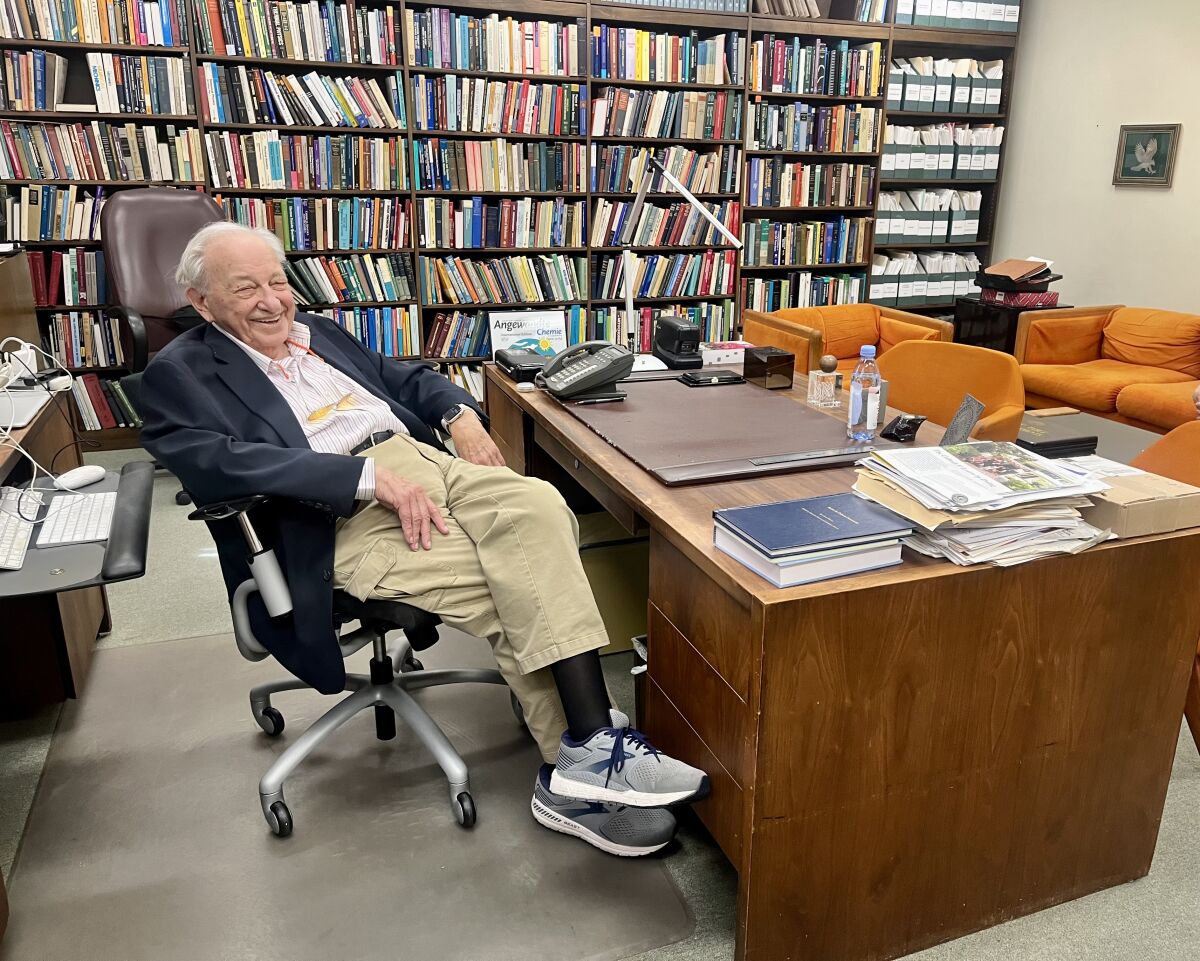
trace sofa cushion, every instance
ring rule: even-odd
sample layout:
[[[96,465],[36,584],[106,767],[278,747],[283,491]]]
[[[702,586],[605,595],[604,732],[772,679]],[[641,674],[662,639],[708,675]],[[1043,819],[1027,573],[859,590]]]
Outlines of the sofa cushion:
[[[880,315],[877,307],[867,304],[839,306],[827,309],[818,308],[825,337],[825,350],[840,359],[858,358],[860,349],[864,345],[878,345],[880,334]]]
[[[880,314],[879,321],[879,354],[881,355],[898,344],[910,340],[939,340],[939,331],[930,327],[925,327]]]
[[[1200,316],[1190,314],[1144,308],[1124,307],[1114,311],[1104,330],[1101,357],[1123,363],[1163,368],[1182,373],[1193,379],[1200,378]]]
[[[1164,384],[1136,384],[1123,389],[1117,397],[1116,410],[1126,417],[1144,422],[1169,431],[1183,424],[1197,419],[1197,412],[1193,399],[1193,395],[1200,381],[1189,381],[1184,383]]]
[[[1104,412],[1115,412],[1118,394],[1125,388],[1133,384],[1170,384],[1194,379],[1176,371],[1135,365],[1105,359],[1073,365],[1020,365],[1026,392],[1056,398],[1069,405]]]

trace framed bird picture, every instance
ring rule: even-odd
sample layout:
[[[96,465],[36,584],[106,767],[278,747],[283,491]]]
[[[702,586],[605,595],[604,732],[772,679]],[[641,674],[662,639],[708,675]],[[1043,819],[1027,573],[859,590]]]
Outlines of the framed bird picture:
[[[1121,125],[1113,182],[1117,185],[1171,187],[1176,154],[1181,132],[1181,124],[1164,124],[1160,125]]]

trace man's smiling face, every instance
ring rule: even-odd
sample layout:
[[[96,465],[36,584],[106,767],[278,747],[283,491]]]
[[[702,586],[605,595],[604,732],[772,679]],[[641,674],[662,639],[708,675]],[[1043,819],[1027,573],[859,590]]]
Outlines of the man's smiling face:
[[[272,359],[281,359],[287,356],[286,342],[295,316],[295,301],[282,267],[270,246],[259,237],[230,235],[214,239],[205,252],[205,291],[189,288],[188,295],[195,309],[208,321],[215,323],[244,343]]]

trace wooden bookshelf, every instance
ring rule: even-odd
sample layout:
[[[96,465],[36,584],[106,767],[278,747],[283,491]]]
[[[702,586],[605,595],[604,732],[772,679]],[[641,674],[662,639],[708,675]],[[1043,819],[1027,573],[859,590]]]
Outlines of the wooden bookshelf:
[[[882,168],[882,130],[891,121],[919,127],[934,122],[1007,123],[1011,99],[1019,34],[862,23],[846,19],[798,20],[753,12],[731,13],[584,0],[400,0],[395,5],[397,31],[403,31],[406,12],[445,7],[458,14],[484,17],[493,12],[523,20],[581,24],[586,56],[577,74],[534,74],[409,65],[403,36],[397,37],[396,64],[266,58],[202,52],[197,24],[198,5],[188,4],[188,45],[150,47],[0,38],[0,50],[42,49],[65,56],[72,65],[67,100],[77,102],[90,97],[85,71],[78,69],[88,53],[128,53],[185,58],[197,112],[177,115],[2,111],[2,120],[77,123],[103,122],[194,126],[203,140],[208,132],[248,133],[276,129],[281,135],[390,137],[405,145],[409,166],[408,189],[278,189],[214,186],[212,176],[175,185],[205,188],[224,199],[394,198],[408,201],[412,236],[419,236],[418,204],[421,199],[520,198],[581,200],[586,204],[589,237],[596,200],[631,201],[635,191],[580,190],[540,191],[415,188],[412,166],[415,142],[428,139],[498,141],[516,145],[544,140],[589,148],[616,145],[658,148],[682,147],[704,153],[720,148],[735,148],[740,182],[736,191],[700,193],[697,198],[710,203],[738,200],[742,220],[830,220],[842,216],[870,216],[875,206],[746,206],[750,159],[783,155],[793,164],[854,163]],[[1005,60],[1005,76],[1000,113],[948,114],[917,110],[888,110],[885,89],[870,97],[754,90],[747,57],[741,84],[651,81],[592,76],[590,29],[601,24],[685,35],[695,29],[702,39],[734,32],[749,44],[770,34],[806,45],[818,39],[835,44],[845,39],[851,48],[877,41],[882,45],[885,87],[887,67],[895,57],[921,55]],[[725,94],[743,98],[740,136],[724,139],[592,135],[590,110],[581,134],[551,135],[414,128],[416,113],[410,80],[418,76],[579,85],[591,105],[605,88]],[[495,247],[446,250],[420,247],[288,250],[288,258],[398,254],[410,258],[419,291],[416,300],[338,304],[346,309],[412,305],[417,309],[419,343],[426,345],[436,312],[580,306],[587,310],[622,305],[622,298],[591,298],[593,261],[621,256],[619,248],[589,244],[572,247]],[[297,75],[311,71],[332,77],[374,79],[397,76],[403,84],[407,118],[405,129],[205,122],[197,76],[201,64],[247,67]],[[553,255],[582,258],[588,266],[582,297],[574,301],[456,304],[421,295],[418,257],[502,258]],[[784,106],[799,102],[819,107],[859,104],[879,110],[879,139],[870,152],[789,152],[753,149],[746,113],[751,102]],[[983,259],[991,251],[991,240],[938,244],[875,244],[870,236],[866,260],[840,264],[742,266],[738,256],[732,293],[668,298],[634,298],[638,305],[651,306],[742,303],[742,275],[757,278],[788,271],[860,275],[866,299],[870,256],[878,251],[940,249],[973,250]],[[996,181],[876,177],[875,192],[916,187],[949,187],[984,191],[980,238],[994,237],[1004,166],[1002,151]],[[103,187],[106,192],[151,184],[116,181],[0,180],[17,190],[23,185]],[[42,251],[100,245],[92,241],[31,241],[28,246]],[[638,255],[702,252],[704,246],[637,247]],[[379,0],[347,0],[350,24],[357,9],[380,9]],[[647,199],[663,206],[683,201],[674,192],[654,192]],[[426,357],[440,364],[471,363],[481,358]],[[849,0],[833,0],[834,15],[850,16]],[[125,438],[121,431],[102,431],[107,444]],[[358,60],[364,54],[354,42],[351,57]],[[50,310],[99,310],[65,305]]]

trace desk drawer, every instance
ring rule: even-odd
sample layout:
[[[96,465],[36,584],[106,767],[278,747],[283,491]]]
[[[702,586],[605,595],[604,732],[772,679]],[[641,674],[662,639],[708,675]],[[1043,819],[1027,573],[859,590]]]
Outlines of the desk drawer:
[[[647,528],[645,523],[629,504],[617,495],[594,473],[557,440],[548,434],[538,423],[534,424],[534,440],[537,447],[544,451],[617,520],[625,530],[632,534],[644,533]]]
[[[724,768],[682,716],[662,689],[650,678],[646,685],[645,731],[657,747],[669,754],[706,771],[710,777],[711,797],[692,806],[737,871],[742,869],[742,859],[745,793]]]

